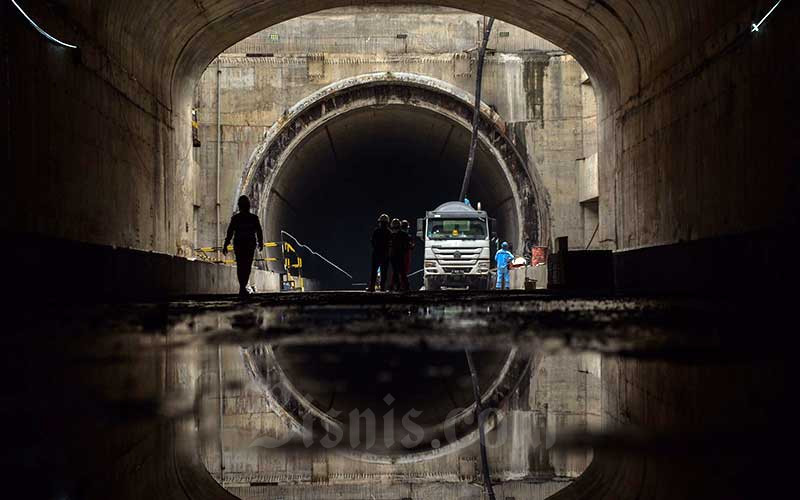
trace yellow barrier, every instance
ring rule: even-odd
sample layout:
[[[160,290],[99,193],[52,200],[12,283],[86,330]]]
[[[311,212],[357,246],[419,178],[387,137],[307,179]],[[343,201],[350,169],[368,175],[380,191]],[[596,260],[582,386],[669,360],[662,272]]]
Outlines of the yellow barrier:
[[[283,255],[283,260],[286,279],[282,283],[282,287],[303,291],[304,289],[304,282],[302,276],[302,268],[303,264],[302,259],[297,253],[294,247],[288,242],[264,242],[263,248],[281,248]],[[221,246],[217,247],[202,247],[194,250],[195,255],[198,259],[213,263],[224,264],[234,264],[236,259],[219,259],[214,255],[208,254],[216,254],[222,250]],[[255,258],[252,262],[281,262],[278,257]],[[230,252],[233,251],[233,245],[228,245],[226,249]],[[296,261],[292,262],[291,254],[295,257]],[[297,276],[292,275],[292,269],[296,272]]]
[[[299,287],[300,291],[304,291],[304,281],[302,277],[302,259],[292,245],[287,242],[283,242],[284,266],[286,273],[286,281],[282,282],[282,288],[287,286],[294,290],[295,290]],[[291,258],[286,256],[287,253],[294,254],[297,260],[294,264],[291,262]],[[298,273],[296,277],[291,274],[291,269],[296,269]]]

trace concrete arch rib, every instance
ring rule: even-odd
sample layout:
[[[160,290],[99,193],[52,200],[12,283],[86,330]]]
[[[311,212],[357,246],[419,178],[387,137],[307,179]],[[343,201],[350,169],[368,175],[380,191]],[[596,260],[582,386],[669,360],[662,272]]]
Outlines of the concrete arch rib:
[[[366,109],[405,109],[437,116],[441,123],[459,128],[461,134],[469,134],[474,98],[466,92],[445,82],[416,74],[379,72],[348,78],[330,85],[307,97],[288,110],[267,132],[262,143],[252,154],[240,180],[237,193],[250,196],[263,218],[272,229],[271,234],[278,235],[283,227],[275,227],[267,210],[272,194],[279,196],[274,189],[291,170],[286,165],[309,137],[333,121],[345,118]],[[485,196],[486,208],[497,211],[500,226],[518,248],[526,249],[549,239],[549,219],[547,195],[535,169],[529,169],[525,159],[517,150],[507,134],[505,121],[486,104],[481,104],[480,149],[486,165],[481,183],[492,185],[494,196]],[[450,167],[456,175],[460,174],[461,164]]]

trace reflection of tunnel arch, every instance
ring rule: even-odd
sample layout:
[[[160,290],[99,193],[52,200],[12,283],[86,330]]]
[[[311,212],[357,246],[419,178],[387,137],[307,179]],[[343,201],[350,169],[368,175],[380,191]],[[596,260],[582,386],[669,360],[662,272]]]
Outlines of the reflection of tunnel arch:
[[[349,442],[348,430],[359,417],[350,412],[369,412],[376,416],[375,436],[387,435],[385,416],[391,410],[394,429],[387,433],[395,438],[393,446],[379,442],[369,448],[341,446],[340,450],[352,458],[377,463],[415,463],[451,453],[478,440],[474,401],[462,350],[442,351],[415,348],[409,349],[396,345],[376,345],[366,352],[361,345],[350,345],[330,340],[314,347],[307,345],[273,347],[265,344],[242,347],[243,359],[247,370],[263,390],[271,404],[293,428],[311,432],[318,439],[327,432],[329,436],[338,434],[333,429],[339,428]],[[515,348],[472,352],[481,370],[479,376],[482,393],[481,399],[490,429],[505,416],[503,411],[522,379],[542,361],[543,352]],[[411,447],[401,443],[410,428],[402,418],[408,415],[418,426],[418,443]],[[454,370],[438,381],[424,372],[435,366],[449,367]],[[335,366],[326,367],[325,357],[339,358]],[[386,381],[380,381],[382,373],[392,373]],[[336,392],[339,384],[347,388],[344,392]],[[363,443],[365,435],[356,436]]]
[[[280,238],[280,230],[286,230],[325,250],[338,262],[358,271],[359,254],[350,259],[353,247],[361,247],[377,213],[385,211],[410,220],[424,215],[424,211],[457,197],[467,155],[473,109],[472,96],[446,83],[423,76],[400,73],[373,73],[343,80],[324,88],[295,105],[266,134],[264,141],[252,155],[241,180],[239,192],[250,196],[262,217],[268,238]],[[474,203],[478,201],[497,219],[500,236],[522,250],[546,240],[549,236],[546,196],[540,182],[531,178],[525,159],[519,154],[505,133],[505,123],[487,106],[483,105],[480,127],[480,144],[469,194]],[[336,223],[347,218],[351,225],[345,228]],[[327,207],[323,210],[311,211],[305,207]]]

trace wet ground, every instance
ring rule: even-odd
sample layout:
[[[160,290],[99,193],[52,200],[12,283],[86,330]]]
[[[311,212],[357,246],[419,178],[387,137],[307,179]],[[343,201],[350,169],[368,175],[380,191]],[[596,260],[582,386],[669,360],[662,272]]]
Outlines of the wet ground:
[[[741,333],[747,334],[781,320],[777,303],[773,312],[755,306],[752,294],[738,300],[680,297],[633,297],[587,294],[559,294],[511,291],[486,293],[464,292],[421,292],[404,294],[348,292],[317,292],[255,295],[242,299],[235,296],[194,297],[166,302],[92,304],[68,303],[17,307],[8,321],[12,331],[2,341],[15,345],[20,340],[36,340],[45,332],[48,343],[76,335],[107,339],[133,332],[141,334],[163,334],[181,324],[198,325],[187,338],[181,337],[175,342],[234,343],[268,342],[272,344],[366,342],[406,345],[421,341],[438,347],[456,341],[463,346],[480,347],[531,343],[546,350],[573,349],[642,357],[675,358],[711,355],[725,357],[769,351],[776,347],[763,342],[745,346],[732,340]]]
[[[221,481],[213,450],[220,435],[214,409],[214,391],[235,393],[254,380],[268,388],[265,404],[284,406],[287,419],[303,420],[308,404],[322,412],[315,421],[325,424],[334,409],[346,415],[351,409],[385,409],[387,393],[399,415],[420,407],[424,438],[410,447],[386,446],[368,450],[352,447],[376,463],[411,454],[423,460],[440,455],[447,429],[454,431],[454,441],[469,440],[475,425],[465,419],[474,400],[463,354],[466,348],[476,355],[481,388],[490,406],[503,407],[535,360],[566,353],[592,353],[609,358],[664,362],[669,365],[736,364],[770,365],[782,362],[786,352],[769,339],[781,325],[781,314],[767,314],[769,302],[754,308],[751,297],[721,300],[680,297],[634,297],[536,292],[368,294],[357,292],[261,294],[243,299],[228,296],[196,297],[158,303],[64,304],[17,308],[0,340],[4,354],[3,377],[10,385],[3,395],[2,418],[13,431],[2,460],[22,471],[20,477],[37,477],[42,490],[72,492],[73,497],[92,497],[91,476],[108,468],[111,457],[125,459],[149,439],[148,425],[181,422],[197,430],[208,469]],[[616,434],[583,432],[573,437],[578,446],[646,448],[652,445],[670,449],[668,439],[651,439],[638,433]],[[223,351],[233,353],[242,375],[221,379]],[[379,424],[376,433],[383,436],[389,427]],[[282,382],[282,392],[268,392]],[[346,416],[332,422],[348,424]]]

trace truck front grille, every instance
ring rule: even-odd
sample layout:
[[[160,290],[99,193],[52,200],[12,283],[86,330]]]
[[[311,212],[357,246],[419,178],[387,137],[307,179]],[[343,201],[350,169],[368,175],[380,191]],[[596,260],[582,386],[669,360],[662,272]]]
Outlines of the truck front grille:
[[[477,263],[481,252],[481,248],[455,248],[433,247],[433,253],[437,260],[444,266],[453,264],[472,267]]]

